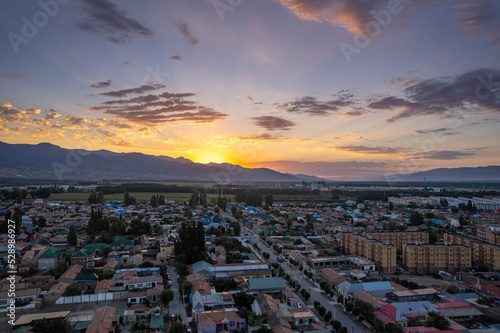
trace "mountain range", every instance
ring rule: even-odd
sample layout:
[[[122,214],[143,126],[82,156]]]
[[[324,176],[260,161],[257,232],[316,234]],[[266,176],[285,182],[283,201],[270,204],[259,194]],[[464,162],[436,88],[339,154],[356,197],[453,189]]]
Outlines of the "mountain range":
[[[285,174],[266,168],[248,168],[226,163],[219,164],[213,163],[206,164],[196,163],[184,158],[173,158],[166,156],[157,156],[138,153],[117,153],[105,150],[93,151],[65,149],[49,143],[41,143],[36,145],[24,144],[11,144],[0,142],[0,176],[7,177],[38,179],[77,180],[93,181],[110,180],[135,181],[208,181],[221,183],[242,182],[293,182],[326,180],[312,176]]]
[[[95,181],[110,180],[133,181],[203,181],[223,183],[240,182],[300,182],[329,181],[312,175],[281,173],[268,168],[247,168],[237,165],[225,163],[220,164],[214,163],[205,164],[197,163],[182,157],[176,158],[165,156],[157,156],[138,153],[117,153],[106,150],[94,151],[67,149],[48,143],[40,143],[35,145],[25,144],[11,144],[0,142],[0,177],[6,178]],[[397,174],[377,180],[387,182],[432,181],[500,181],[500,166],[479,167],[442,168],[407,174]]]
[[[383,180],[396,182],[401,181],[413,181],[417,182],[426,181],[455,181],[453,182],[462,181],[500,181],[500,166],[485,166],[483,167],[470,167],[448,168],[438,168],[420,172],[405,174],[396,174],[387,177]]]

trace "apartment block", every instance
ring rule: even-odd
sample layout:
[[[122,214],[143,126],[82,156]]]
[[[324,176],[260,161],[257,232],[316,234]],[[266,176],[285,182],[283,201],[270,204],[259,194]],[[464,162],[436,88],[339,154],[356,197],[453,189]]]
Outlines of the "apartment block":
[[[445,233],[444,238],[445,243],[449,242],[455,244],[460,244],[468,247],[472,250],[471,254],[472,262],[472,267],[477,267],[483,265],[490,271],[500,270],[500,246],[495,244],[491,244],[488,242],[479,238],[466,235]]]
[[[375,239],[380,241],[386,243],[392,244],[396,246],[398,252],[402,252],[402,246],[405,244],[414,243],[418,243],[418,242],[426,244],[429,243],[429,234],[426,232],[368,232],[363,235],[369,239]]]
[[[395,245],[384,243],[375,239],[370,239],[358,234],[348,233],[342,233],[341,238],[341,249],[344,254],[351,255],[357,255],[374,262],[376,266],[376,269],[383,273],[392,273],[396,271],[397,265],[397,250]]]
[[[478,226],[477,229],[477,237],[483,239],[489,243],[492,244],[500,245],[500,226],[496,225],[487,225],[483,226]]]
[[[451,274],[455,274],[460,271],[464,271],[469,270],[472,266],[472,249],[464,245],[452,244],[445,245],[441,244],[424,244],[418,243],[416,244],[409,244],[403,245],[403,266],[409,273],[420,274],[432,274],[441,271],[445,271]]]

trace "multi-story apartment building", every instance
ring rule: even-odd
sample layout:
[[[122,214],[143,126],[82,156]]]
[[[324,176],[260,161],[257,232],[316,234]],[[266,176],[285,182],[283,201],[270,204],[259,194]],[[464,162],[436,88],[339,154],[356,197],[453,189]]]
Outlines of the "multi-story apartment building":
[[[385,243],[374,239],[370,239],[358,234],[348,233],[342,233],[341,238],[341,249],[344,254],[360,256],[374,262],[377,270],[381,271],[383,273],[392,273],[396,271],[397,265],[396,258],[397,260],[397,250],[395,245]]]
[[[369,239],[375,239],[387,243],[392,244],[396,246],[398,252],[402,252],[402,246],[405,244],[421,242],[419,243],[429,243],[429,234],[426,232],[368,232],[363,235]]]
[[[478,226],[477,229],[477,237],[486,240],[488,243],[493,244],[500,245],[500,226],[496,225],[486,225],[482,226]]]
[[[403,266],[409,273],[420,274],[431,274],[443,271],[454,274],[460,271],[466,271],[472,267],[472,252],[471,248],[461,245],[448,243],[447,245],[441,244],[427,244],[417,243],[403,245]]]
[[[455,244],[460,244],[468,247],[472,250],[471,254],[472,262],[472,267],[477,268],[481,266],[485,266],[488,271],[500,270],[500,246],[495,244],[491,244],[488,242],[478,238],[466,235],[445,233],[444,238],[445,243],[449,242]]]

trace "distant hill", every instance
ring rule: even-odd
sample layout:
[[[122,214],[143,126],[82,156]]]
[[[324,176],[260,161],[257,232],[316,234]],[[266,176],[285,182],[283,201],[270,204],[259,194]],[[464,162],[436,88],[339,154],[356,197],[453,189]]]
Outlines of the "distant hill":
[[[440,168],[419,172],[407,174],[397,174],[386,177],[385,180],[396,181],[424,181],[424,177],[426,181],[500,181],[500,166],[486,166],[484,167],[471,167],[449,168]]]
[[[22,144],[8,144],[0,141],[0,177],[10,177],[36,179],[81,180],[94,181],[106,180],[141,181],[194,181],[231,182],[247,181],[258,182],[299,182],[311,176],[298,176],[282,173],[266,168],[260,168],[252,169],[230,164],[202,164],[193,162],[184,158],[173,158],[166,156],[156,156],[139,153],[117,153],[105,150],[96,151],[76,150],[65,149],[49,143],[41,143],[36,145]]]

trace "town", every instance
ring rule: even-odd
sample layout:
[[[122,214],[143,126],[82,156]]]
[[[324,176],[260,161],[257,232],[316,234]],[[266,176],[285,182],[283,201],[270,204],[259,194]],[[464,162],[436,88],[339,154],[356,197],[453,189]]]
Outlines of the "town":
[[[1,331],[26,332],[122,332],[217,333],[221,332],[292,333],[354,333],[381,332],[400,333],[476,332],[487,333],[500,331],[500,195],[497,189],[443,188],[420,186],[400,187],[311,183],[298,184],[242,185],[231,188],[192,186],[189,193],[150,192],[142,193],[134,191],[111,194],[109,187],[93,185],[41,186],[5,186],[0,193],[0,247],[3,268],[0,284]],[[15,234],[15,246],[8,239]],[[15,262],[10,256],[15,248]]]

